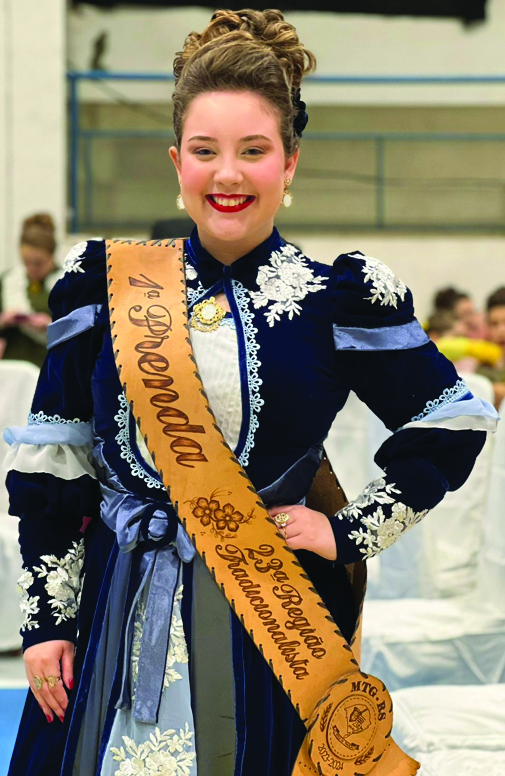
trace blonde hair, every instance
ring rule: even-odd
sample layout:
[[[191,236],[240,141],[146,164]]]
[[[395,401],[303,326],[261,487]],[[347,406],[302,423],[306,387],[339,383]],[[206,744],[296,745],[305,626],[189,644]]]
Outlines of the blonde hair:
[[[26,218],[23,223],[20,240],[20,245],[27,245],[44,250],[53,255],[56,249],[55,228],[54,222],[51,216],[46,213],[39,213]]]
[[[295,131],[295,120],[300,110],[299,101],[301,78],[315,69],[316,61],[314,55],[300,43],[295,27],[284,20],[283,14],[278,10],[257,11],[245,9],[240,11],[219,10],[214,13],[209,24],[202,33],[193,32],[188,35],[182,51],[177,54],[173,64],[176,84],[173,96],[174,112],[173,116],[176,145],[180,149],[185,113],[192,100],[202,93],[214,91],[251,91],[263,97],[278,111],[280,118],[280,131],[286,155],[291,156],[299,146],[300,133]]]

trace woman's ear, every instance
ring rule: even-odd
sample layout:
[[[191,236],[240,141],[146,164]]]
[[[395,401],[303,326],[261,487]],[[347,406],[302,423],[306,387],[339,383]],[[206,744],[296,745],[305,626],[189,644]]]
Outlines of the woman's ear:
[[[180,158],[178,149],[174,146],[169,148],[169,155],[174,165],[179,179],[180,184],[181,171]]]
[[[298,162],[300,153],[300,149],[298,148],[293,155],[286,159],[284,177],[293,180],[295,172]]]

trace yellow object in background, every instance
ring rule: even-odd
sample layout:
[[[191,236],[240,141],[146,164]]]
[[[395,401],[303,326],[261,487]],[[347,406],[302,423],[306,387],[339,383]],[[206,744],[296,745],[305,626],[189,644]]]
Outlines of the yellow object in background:
[[[483,364],[495,365],[502,358],[503,354],[502,348],[498,345],[484,340],[472,339],[464,337],[441,337],[436,343],[437,347],[442,354],[452,361],[457,361],[467,357],[471,357],[476,359]]]

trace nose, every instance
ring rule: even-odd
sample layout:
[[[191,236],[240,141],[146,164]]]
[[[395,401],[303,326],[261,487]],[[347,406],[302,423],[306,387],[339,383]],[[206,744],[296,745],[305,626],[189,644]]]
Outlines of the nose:
[[[230,188],[240,186],[243,180],[243,175],[238,160],[234,157],[223,156],[219,158],[220,163],[215,173],[214,180],[215,184],[224,188]]]

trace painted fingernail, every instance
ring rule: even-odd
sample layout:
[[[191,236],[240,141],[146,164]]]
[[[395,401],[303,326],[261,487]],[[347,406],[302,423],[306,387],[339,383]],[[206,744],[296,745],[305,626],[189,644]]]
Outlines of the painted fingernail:
[[[69,689],[73,689],[74,684],[74,680],[71,676],[68,681],[68,685]]]
[[[47,718],[48,723],[52,723],[53,721],[53,717],[52,717],[48,715],[46,715],[46,720]]]
[[[63,723],[64,721],[64,716],[59,716],[60,721]]]

